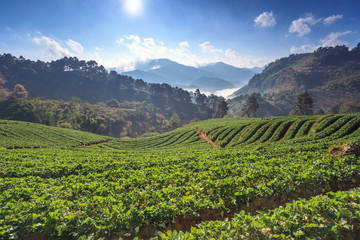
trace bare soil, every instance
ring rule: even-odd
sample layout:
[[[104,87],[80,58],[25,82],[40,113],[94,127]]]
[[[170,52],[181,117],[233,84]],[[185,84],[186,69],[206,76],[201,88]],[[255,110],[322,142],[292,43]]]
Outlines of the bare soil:
[[[211,140],[203,133],[199,131],[196,132],[199,134],[199,138],[206,141],[211,145],[214,147],[218,148],[222,148],[221,147],[217,145]]]
[[[351,155],[354,155],[358,157],[360,156],[360,149],[358,148],[353,147],[347,144],[343,144],[342,146],[333,148],[329,153],[331,155],[337,157],[343,157]]]

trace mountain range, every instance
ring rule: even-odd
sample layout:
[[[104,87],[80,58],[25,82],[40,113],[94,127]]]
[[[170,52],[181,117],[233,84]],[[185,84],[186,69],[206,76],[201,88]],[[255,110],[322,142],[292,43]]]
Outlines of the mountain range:
[[[167,59],[157,59],[137,64],[134,71],[122,72],[121,74],[129,76],[135,79],[142,79],[147,82],[152,83],[166,83],[170,85],[188,89],[194,89],[198,88],[202,91],[214,92],[220,90],[232,88],[238,88],[245,85],[253,75],[261,71],[261,68],[247,69],[249,68],[239,68],[220,62],[206,65],[197,68],[180,64],[174,61]]]
[[[250,79],[249,83],[233,93],[230,97],[235,106],[240,104],[236,100],[242,101],[246,95],[254,93],[261,94],[261,98],[273,107],[279,110],[277,113],[268,111],[267,115],[287,115],[290,111],[296,98],[301,92],[308,91],[314,100],[314,109],[320,109],[325,110],[331,108],[338,107],[347,102],[353,102],[360,105],[360,43],[350,51],[347,46],[342,46],[319,48],[314,53],[294,54],[277,60],[269,64],[260,74],[256,74]]]

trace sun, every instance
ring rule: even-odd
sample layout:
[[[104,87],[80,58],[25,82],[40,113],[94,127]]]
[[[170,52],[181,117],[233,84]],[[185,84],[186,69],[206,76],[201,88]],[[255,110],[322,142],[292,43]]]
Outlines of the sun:
[[[143,8],[143,0],[124,0],[124,8],[127,13],[134,16],[138,15],[142,12]]]

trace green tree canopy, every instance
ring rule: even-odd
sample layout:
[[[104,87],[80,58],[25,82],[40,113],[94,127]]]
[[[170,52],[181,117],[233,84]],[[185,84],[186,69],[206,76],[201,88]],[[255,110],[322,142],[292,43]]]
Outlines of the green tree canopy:
[[[174,114],[173,114],[170,120],[166,126],[164,127],[169,130],[173,130],[180,126],[180,118],[176,113]]]
[[[260,105],[259,104],[256,98],[256,97],[255,93],[252,93],[248,98],[245,103],[242,109],[242,113],[241,116],[246,117],[256,117],[256,112]]]
[[[359,112],[360,110],[360,106],[358,105],[353,101],[349,101],[342,104],[342,106],[340,108],[340,113],[352,113]]]
[[[219,97],[216,107],[215,113],[213,114],[213,118],[221,118],[225,116],[226,115],[229,108],[228,109],[228,104],[225,99],[224,97]]]
[[[293,115],[312,115],[313,113],[313,100],[309,93],[306,91],[305,91],[298,96],[295,102],[294,107],[290,114]]]
[[[22,97],[26,98],[28,95],[28,93],[24,86],[20,84],[16,84],[14,87],[14,93],[20,94],[19,95]]]
[[[105,102],[106,106],[115,108],[119,108],[120,106],[120,104],[117,99],[113,98]]]

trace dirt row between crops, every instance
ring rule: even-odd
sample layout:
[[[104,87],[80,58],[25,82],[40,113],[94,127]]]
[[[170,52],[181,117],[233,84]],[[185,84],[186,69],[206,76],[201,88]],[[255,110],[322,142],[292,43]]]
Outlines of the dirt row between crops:
[[[112,138],[108,139],[96,142],[92,142],[84,144],[86,146],[95,146],[109,142],[115,139],[110,139]]]
[[[208,209],[203,211],[200,215],[200,217],[195,217],[194,215],[178,216],[175,219],[175,223],[169,226],[164,233],[168,230],[173,230],[185,232],[191,232],[191,227],[195,227],[202,222],[209,221],[222,221],[226,218],[231,219],[238,213],[243,210],[244,210],[246,214],[257,214],[257,211],[267,211],[272,210],[279,207],[298,199],[302,198],[309,199],[316,196],[320,194],[326,194],[327,192],[346,191],[360,186],[360,179],[355,183],[342,183],[338,185],[332,185],[325,187],[326,191],[321,188],[315,189],[309,189],[305,188],[299,193],[287,194],[280,197],[266,198],[265,199],[261,198],[253,200],[250,204],[242,204],[240,209],[236,209],[236,206],[233,206],[233,209],[229,212],[225,212],[221,210],[217,209]],[[150,239],[155,232],[155,228],[152,226],[147,226],[136,235],[142,239]],[[360,238],[360,229],[354,229],[356,236]]]
[[[356,181],[358,182],[352,183],[345,182],[338,185],[324,184],[326,191],[322,188],[314,189],[310,189],[304,188],[300,193],[286,194],[280,197],[267,198],[263,199],[259,198],[254,200],[248,204],[242,204],[239,209],[235,209],[235,205],[230,212],[224,212],[218,209],[209,209],[202,212],[198,218],[193,215],[179,216],[175,217],[175,223],[169,226],[163,232],[170,230],[173,230],[185,232],[190,232],[192,227],[196,227],[199,223],[207,221],[222,221],[226,218],[231,219],[243,209],[248,214],[257,214],[257,211],[268,211],[277,208],[300,198],[310,199],[320,194],[326,194],[327,192],[346,191],[360,186],[360,180]],[[142,227],[139,232],[135,235],[141,239],[149,239],[155,236],[156,229],[153,225]],[[49,238],[43,233],[33,233],[23,239],[26,240],[44,240]],[[360,239],[360,229],[355,228],[354,232],[357,238]],[[272,229],[264,229],[265,233],[271,233]],[[111,239],[117,239],[116,237]]]
[[[196,131],[199,135],[199,138],[206,141],[211,145],[214,147],[218,148],[222,148],[221,147],[217,145],[207,136],[203,133],[198,130]]]

